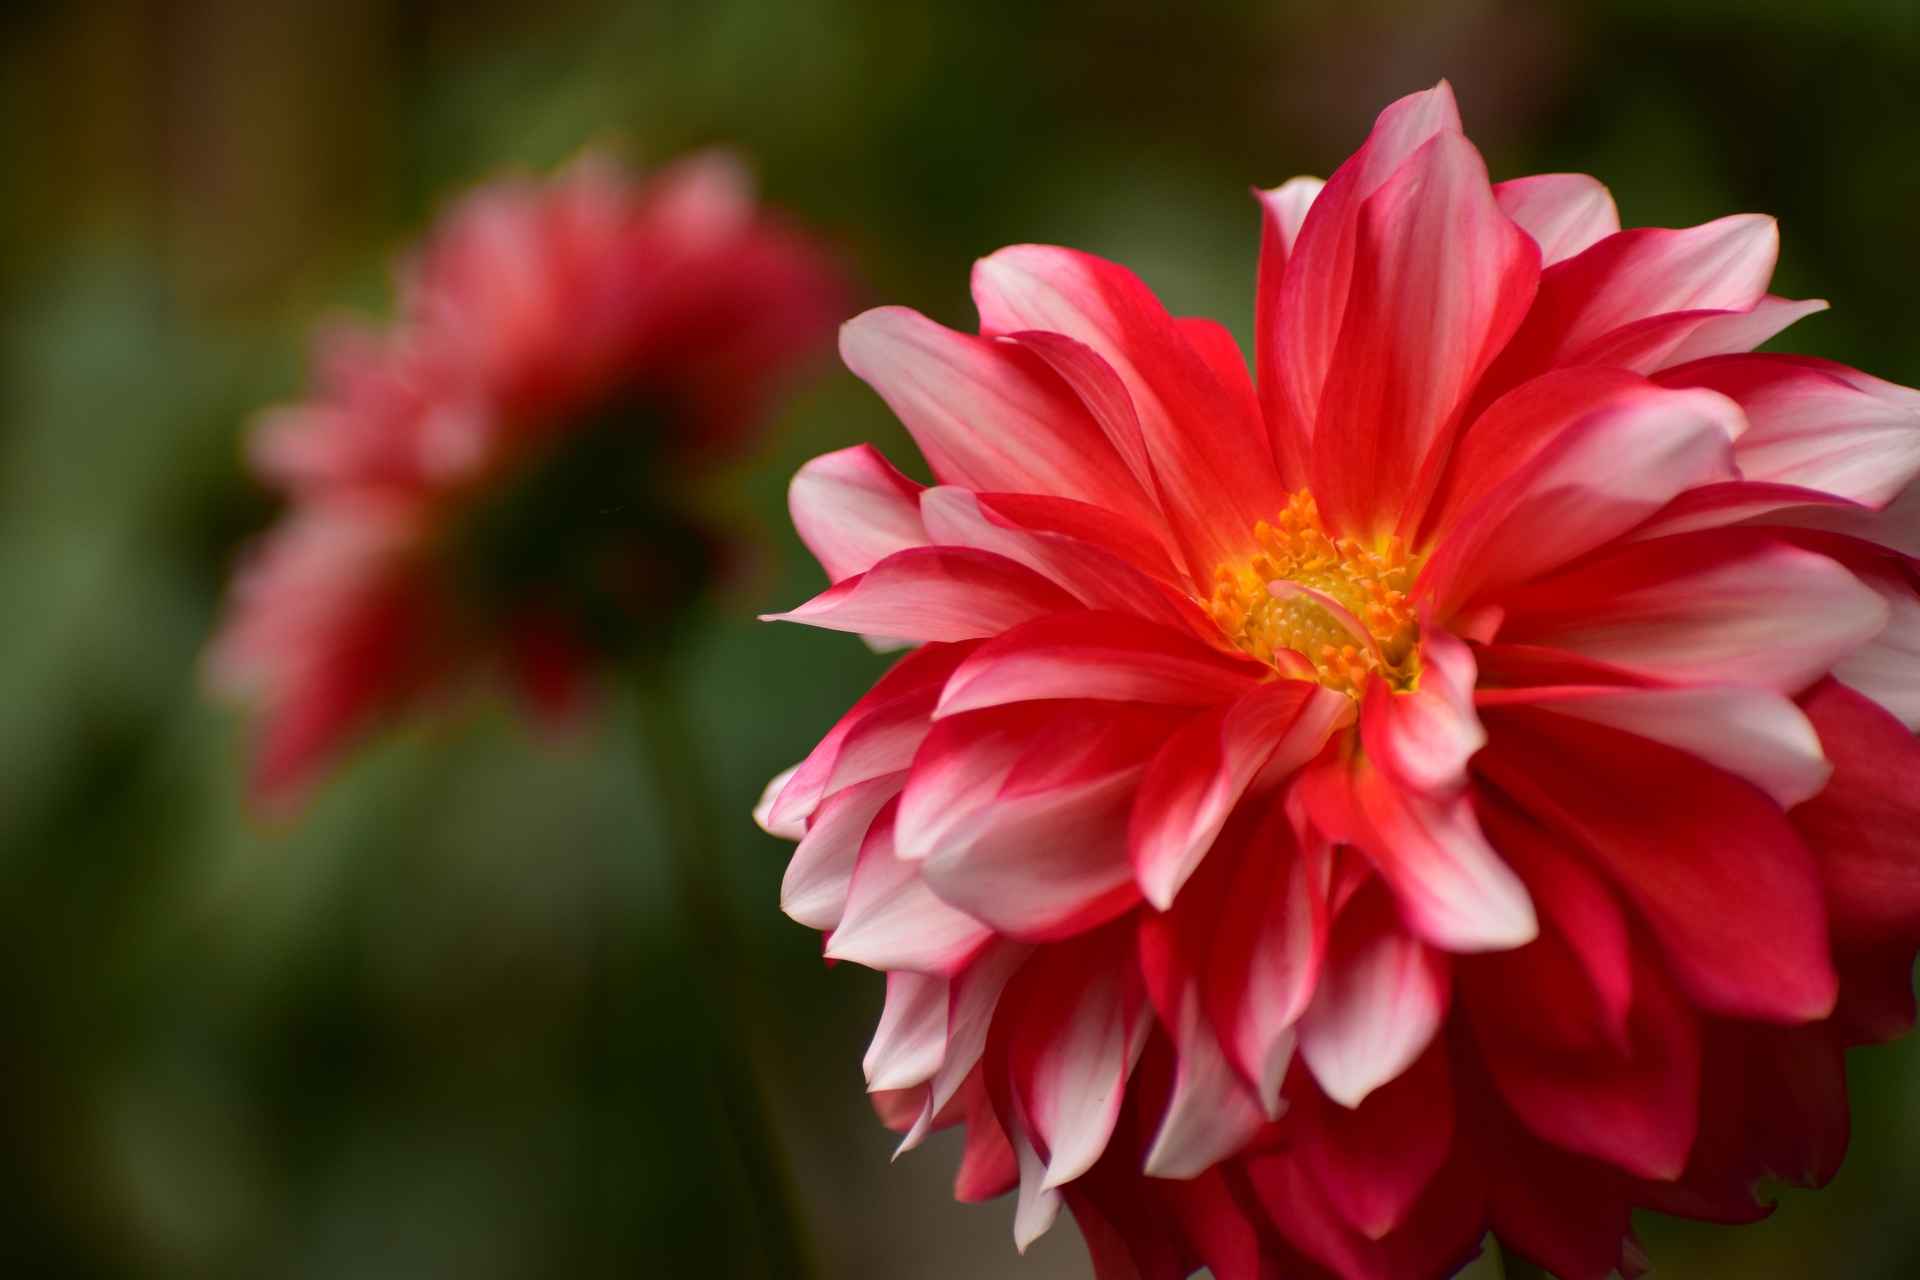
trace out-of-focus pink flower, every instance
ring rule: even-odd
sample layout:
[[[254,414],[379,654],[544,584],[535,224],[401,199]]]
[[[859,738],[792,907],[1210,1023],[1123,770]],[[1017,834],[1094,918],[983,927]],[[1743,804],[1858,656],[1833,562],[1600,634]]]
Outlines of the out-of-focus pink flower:
[[[940,483],[923,490],[865,447],[816,458],[793,481],[792,515],[834,584],[785,619],[919,643],[762,802],[763,826],[801,842],[784,883],[787,913],[827,933],[826,954],[887,971],[887,1002],[865,1069],[883,1115],[908,1137],[964,1121],[963,1200],[1020,1188],[1015,1236],[1023,1247],[1071,1205],[1103,1276],[1432,1280],[1464,1262],[1488,1230],[1565,1280],[1645,1269],[1628,1221],[1635,1205],[1725,1222],[1760,1217],[1759,1181],[1824,1182],[1848,1137],[1841,1049],[1905,1031],[1920,912],[1920,494],[1920,394],[1820,360],[1744,353],[1817,304],[1770,297],[1776,226],[1750,215],[1683,230],[1621,230],[1606,188],[1578,174],[1490,184],[1445,85],[1390,106],[1363,148],[1325,184],[1302,178],[1266,194],[1253,377],[1218,323],[1171,317],[1127,270],[1069,249],[1017,245],[977,264],[978,337],[887,307],[847,324],[841,352],[911,430]]]
[[[288,499],[288,512],[242,563],[208,665],[218,687],[251,703],[252,788],[260,801],[284,805],[369,731],[489,678],[506,683],[538,717],[564,720],[582,707],[600,661],[655,641],[706,579],[719,543],[700,514],[699,482],[748,443],[774,397],[804,364],[824,352],[850,292],[831,256],[812,237],[759,210],[743,167],[726,153],[704,153],[639,182],[606,157],[589,155],[549,182],[514,176],[476,189],[451,208],[399,277],[399,318],[384,329],[342,321],[319,334],[308,397],[269,414],[252,440],[253,470]]]

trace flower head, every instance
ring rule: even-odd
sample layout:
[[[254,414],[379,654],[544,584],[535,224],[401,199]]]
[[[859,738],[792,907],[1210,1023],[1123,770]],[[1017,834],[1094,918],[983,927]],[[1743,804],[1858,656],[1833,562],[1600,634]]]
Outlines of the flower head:
[[[336,322],[316,342],[312,391],[264,419],[251,444],[254,472],[289,499],[286,515],[243,561],[208,664],[218,686],[253,703],[254,792],[270,802],[301,794],[325,767],[372,730],[488,676],[506,682],[537,715],[564,718],[581,704],[598,662],[655,643],[709,576],[718,543],[693,494],[704,477],[747,445],[776,392],[827,343],[848,291],[820,244],[757,209],[745,172],[729,155],[708,152],[638,182],[607,158],[589,155],[549,182],[514,176],[476,189],[451,208],[399,275],[399,317],[386,328]]]
[[[1469,1257],[1488,1228],[1565,1280],[1645,1269],[1628,1221],[1636,1205],[1729,1222],[1762,1216],[1758,1181],[1823,1182],[1846,1144],[1841,1048],[1905,1031],[1920,907],[1920,544],[1910,483],[1920,468],[1920,394],[1827,362],[1746,352],[1818,304],[1769,296],[1777,233],[1766,217],[1733,217],[1686,230],[1621,230],[1606,188],[1578,174],[1490,184],[1445,85],[1395,103],[1336,175],[1267,191],[1252,378],[1225,328],[1173,317],[1122,267],[1066,249],[1018,245],[977,264],[978,337],[887,307],[846,325],[841,352],[911,430],[939,483],[922,490],[864,446],[814,460],[793,481],[792,514],[834,585],[785,619],[919,643],[762,802],[762,824],[800,842],[785,882],[785,910],[828,934],[826,954],[888,971],[886,1008],[865,1067],[883,1115],[908,1135],[965,1122],[964,1200],[1018,1188],[1022,1246],[1070,1204],[1104,1277],[1335,1275],[1351,1280],[1432,1280]]]

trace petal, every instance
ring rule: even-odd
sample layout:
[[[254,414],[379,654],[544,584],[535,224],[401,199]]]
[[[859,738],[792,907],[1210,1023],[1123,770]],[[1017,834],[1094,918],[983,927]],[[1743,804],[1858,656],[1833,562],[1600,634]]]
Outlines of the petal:
[[[1736,445],[1736,457],[1744,479],[1818,490],[1875,508],[1884,507],[1920,473],[1920,411],[1859,389],[1833,373],[1800,362],[1748,355],[1694,364],[1663,377],[1664,385],[1705,387],[1728,396],[1740,404],[1750,425]]]
[[[929,543],[920,518],[918,496],[922,487],[896,471],[873,446],[863,444],[812,459],[797,472],[789,488],[789,508],[797,533],[835,583],[871,568],[876,562],[897,551]]]
[[[1131,394],[1117,372],[1093,348],[1065,334],[1035,328],[1004,334],[1004,338],[1038,355],[1076,393],[1128,467],[1144,494],[1157,501],[1159,491],[1145,437]]]
[[[1410,928],[1437,947],[1463,952],[1504,949],[1529,942],[1538,931],[1534,912],[1523,884],[1485,839],[1465,794],[1440,799],[1405,791],[1380,773],[1365,753],[1344,759],[1329,753],[1303,773],[1295,795],[1306,817],[1331,842],[1349,844],[1365,852],[1380,870]]]
[[[1445,1161],[1454,1140],[1453,1088],[1444,1049],[1434,1044],[1407,1071],[1370,1093],[1355,1109],[1331,1102],[1302,1070],[1289,1087],[1290,1105],[1287,1126],[1294,1156],[1340,1215],[1359,1234],[1377,1241],[1400,1225]]]
[[[978,1068],[987,1043],[993,1017],[1005,986],[1034,950],[1029,945],[995,937],[963,969],[949,979],[950,993],[947,1017],[947,1037],[942,1062],[930,1080],[929,1097],[920,1121],[908,1132],[895,1155],[918,1146],[933,1128],[935,1119],[948,1111],[950,1102],[980,1079]]]
[[[938,899],[922,877],[919,863],[896,857],[893,808],[883,809],[868,832],[855,869],[841,924],[829,937],[825,952],[829,959],[853,961],[880,970],[908,969],[936,976],[952,975],[967,964],[992,938],[992,930]]]
[[[1362,207],[1354,251],[1352,284],[1315,421],[1311,466],[1314,496],[1328,525],[1355,537],[1413,533],[1438,474],[1426,465],[1431,450],[1449,439],[1464,400],[1526,313],[1538,278],[1538,247],[1497,209],[1480,156],[1459,132],[1444,129],[1416,151]]]
[[[768,824],[776,827],[806,825],[826,797],[844,787],[907,768],[931,725],[931,715],[942,684],[975,645],[931,645],[898,662],[832,729],[803,763],[790,772],[789,780],[769,809]]]
[[[1824,299],[1790,300],[1768,294],[1761,298],[1751,310],[1704,313],[1698,323],[1691,327],[1684,338],[1661,358],[1655,371],[1673,368],[1702,358],[1750,352],[1801,319],[1828,309],[1829,305]]]
[[[1252,525],[1284,507],[1285,498],[1261,422],[1248,419],[1244,403],[1226,389],[1147,287],[1126,269],[1093,256],[1051,246],[1023,245],[1004,249],[976,263],[972,285],[984,332],[1005,333],[1039,329],[1061,333],[1091,348],[1116,372],[1133,402],[1168,521],[1181,545],[1189,573],[1203,577],[1216,565],[1252,551]]]
[[[1094,699],[1149,702],[1198,708],[1222,704],[1240,697],[1271,671],[1262,664],[1225,654],[1186,635],[1129,615],[1091,610],[1036,619],[988,641],[954,672],[942,696],[935,716],[1023,701],[1051,699]]]
[[[1773,220],[1759,215],[1736,215],[1684,230],[1645,228],[1622,231],[1543,271],[1536,303],[1489,375],[1480,395],[1487,401],[1531,376],[1571,360],[1581,349],[1628,325],[1667,313],[1710,311],[1748,312],[1763,300],[1778,252],[1778,229]]]
[[[849,368],[877,390],[911,433],[939,481],[972,489],[1053,494],[1113,508],[1150,524],[1157,519],[1157,511],[1078,397],[1040,358],[1014,344],[957,333],[905,308],[884,307],[859,315],[842,329],[841,353]]]
[[[1485,708],[1491,739],[1475,768],[1545,826],[1576,845],[1610,875],[1646,919],[1683,991],[1705,1012],[1793,1024],[1823,1017],[1832,1009],[1836,990],[1817,870],[1810,854],[1773,803],[1749,785],[1674,749],[1606,727],[1524,707]]]
[[[1429,948],[1400,928],[1390,898],[1382,885],[1370,884],[1356,894],[1334,925],[1325,966],[1313,1000],[1299,1023],[1299,1052],[1325,1095],[1344,1106],[1356,1107],[1374,1090],[1399,1076],[1421,1056],[1444,1020],[1450,997],[1449,967],[1446,955]]]
[[[1835,561],[1748,530],[1713,530],[1636,543],[1555,578],[1501,596],[1506,615],[1499,634],[1503,643],[1545,645],[1675,683],[1750,683],[1791,693],[1807,686],[1884,627],[1889,613],[1883,600]]]
[[[1284,1105],[1279,1095],[1297,1044],[1297,1024],[1315,994],[1329,929],[1327,894],[1328,850],[1322,843],[1302,849],[1283,809],[1277,806],[1262,820],[1251,814],[1238,866],[1204,864],[1201,879],[1226,882],[1227,889],[1216,911],[1197,910],[1214,904],[1175,902],[1174,912],[1190,918],[1198,914],[1213,933],[1204,996],[1218,1039],[1243,1078],[1253,1085],[1268,1116],[1277,1116]]]
[[[917,640],[950,642],[993,635],[1037,616],[1080,607],[1078,600],[1034,571],[998,555],[962,547],[931,546],[909,549],[886,557],[865,573],[841,581],[819,596],[786,613],[761,615],[763,620],[797,622],[830,629]]]
[[[1620,230],[1618,211],[1608,189],[1599,181],[1585,174],[1559,173],[1523,177],[1498,184],[1492,189],[1502,212],[1534,239],[1540,248],[1544,267],[1574,256]]]
[[[1285,485],[1291,492],[1307,486],[1306,446],[1289,415],[1289,408],[1276,362],[1280,339],[1282,287],[1289,261],[1310,208],[1326,184],[1317,178],[1301,175],[1274,189],[1254,192],[1262,205],[1262,244],[1258,275],[1255,327],[1255,368],[1262,413],[1272,437],[1273,451]]]
[[[1822,791],[1832,771],[1813,726],[1791,700],[1774,691],[1743,685],[1711,685],[1679,688],[1621,690],[1602,686],[1563,686],[1483,692],[1482,705],[1527,704],[1546,707],[1562,715],[1604,725],[1677,748],[1757,786],[1784,809],[1801,803]]]
[[[1140,705],[1088,702],[1018,704],[948,716],[937,722],[917,758],[901,806],[899,834],[903,855],[924,861],[924,874],[942,897],[1004,934],[1040,942],[1087,929],[1124,911],[1139,899],[1126,854],[1126,823],[1138,782],[1154,749],[1188,713]]]
[[[869,1092],[910,1088],[928,1081],[941,1066],[947,1038],[947,1018],[950,992],[948,979],[898,969],[887,974],[887,992],[881,1020],[862,1064]]]
[[[1361,207],[1425,143],[1443,130],[1460,130],[1460,120],[1450,86],[1443,81],[1433,89],[1401,98],[1383,110],[1363,148],[1340,167],[1311,202],[1291,251],[1270,326],[1273,379],[1287,406],[1286,419],[1300,438],[1303,460],[1309,456],[1324,385],[1348,305]],[[1262,372],[1263,389],[1270,379]]]
[[[1112,552],[1058,533],[1021,529],[969,491],[943,486],[924,491],[920,497],[921,513],[931,541],[1000,554],[1044,576],[1090,608],[1114,610],[1151,619],[1186,630],[1186,617],[1154,581]]]
[[[769,835],[788,840],[799,840],[805,833],[804,820],[779,822],[774,819],[773,812],[776,802],[802,766],[794,765],[774,776],[766,785],[752,812],[755,823]]]
[[[1835,934],[1853,941],[1920,938],[1920,742],[1898,721],[1860,694],[1828,680],[1812,689],[1802,703],[1834,763],[1833,782],[1819,795],[1787,815],[1813,851],[1820,868]]]
[[[1741,420],[1737,407],[1714,392],[1661,392],[1648,390],[1618,399],[1574,423],[1463,514],[1421,576],[1417,591],[1433,593],[1443,617],[1479,595],[1532,579],[1626,533],[1690,487],[1736,478],[1732,437]]]
[[[831,794],[816,811],[782,879],[781,909],[792,919],[811,928],[829,932],[839,926],[859,853],[875,816],[903,788],[907,774],[902,770],[850,785]]]
[[[1139,788],[1129,831],[1130,857],[1143,894],[1164,912],[1207,851],[1253,779],[1264,771],[1285,778],[1315,756],[1336,726],[1351,716],[1351,701],[1343,695],[1308,681],[1270,681],[1180,729],[1156,754]]]
[[[1103,1153],[1123,1103],[1127,1080],[1153,1025],[1152,1011],[1133,954],[1133,931],[1123,923],[1042,951],[1019,979],[1028,989],[1009,1047],[1009,1071],[1026,1116],[1046,1150],[1046,1171],[1039,1189],[1049,1191],[1086,1173]]]
[[[1524,951],[1466,961],[1459,968],[1462,998],[1474,1019],[1480,1046],[1492,1076],[1509,1105],[1540,1136],[1566,1150],[1604,1160],[1643,1178],[1673,1179],[1683,1171],[1695,1135],[1700,1069],[1698,1017],[1647,957],[1635,955],[1633,1001],[1627,1021],[1628,1052],[1621,1054],[1603,1046],[1568,1051],[1527,1035],[1528,1024],[1551,1023],[1560,1012],[1552,990],[1528,981],[1521,971],[1532,958]]]
[[[1881,595],[1889,610],[1888,625],[1834,667],[1833,674],[1842,683],[1876,701],[1911,730],[1920,731],[1920,594],[1901,577],[1891,574],[1862,574],[1856,567],[1856,575]]]
[[[1465,786],[1467,761],[1486,741],[1474,711],[1475,660],[1467,645],[1452,634],[1422,623],[1421,650],[1424,665],[1418,689],[1404,693],[1389,693],[1383,682],[1370,683],[1362,708],[1361,734],[1368,756],[1395,785],[1436,799],[1456,794]]]
[[[1054,533],[1111,553],[1152,579],[1184,594],[1186,589],[1163,540],[1149,529],[1109,510],[1073,500],[1039,495],[992,493],[975,495],[982,507],[1007,526],[1038,533]]]

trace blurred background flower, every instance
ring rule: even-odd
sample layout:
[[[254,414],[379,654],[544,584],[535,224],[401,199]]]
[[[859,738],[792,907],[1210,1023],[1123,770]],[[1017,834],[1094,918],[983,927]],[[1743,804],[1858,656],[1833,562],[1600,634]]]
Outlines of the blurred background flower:
[[[292,834],[258,833],[243,821],[232,717],[207,700],[195,668],[236,550],[274,514],[236,461],[247,414],[300,393],[306,327],[329,307],[384,311],[387,258],[425,228],[445,194],[517,163],[547,169],[596,144],[645,166],[717,142],[750,156],[769,198],[837,238],[877,296],[970,328],[966,264],[1007,242],[1069,243],[1133,266],[1177,312],[1215,315],[1248,341],[1260,223],[1246,188],[1334,167],[1387,100],[1448,75],[1496,177],[1571,168],[1608,181],[1628,224],[1687,225],[1746,209],[1781,215],[1779,293],[1834,302],[1782,341],[1909,384],[1920,380],[1920,10],[1885,0],[1191,0],[275,0],[10,0],[0,23],[0,721],[0,1273],[55,1277],[756,1275],[742,1181],[709,1072],[672,1048],[696,1023],[653,795],[622,722],[556,756],[495,711],[398,734],[355,763]],[[972,1208],[948,1202],[957,1133],[887,1167],[890,1140],[871,1123],[858,1063],[882,996],[878,975],[820,965],[815,939],[774,910],[786,851],[745,817],[765,778],[800,757],[885,664],[849,637],[762,627],[731,602],[701,614],[686,689],[701,754],[712,764],[762,1004],[756,1023],[825,1271],[836,1277],[1086,1276],[1085,1254],[1065,1230],[1008,1259],[1009,1202]],[[1909,1042],[1855,1056],[1855,1146],[1836,1185],[1740,1232],[1647,1221],[1641,1232],[1670,1277],[1904,1277],[1920,1266],[1920,1049]],[[783,522],[784,483],[804,458],[865,439],[914,456],[880,401],[843,373],[797,402],[779,434],[731,475],[774,553],[758,605],[795,603],[826,585]]]

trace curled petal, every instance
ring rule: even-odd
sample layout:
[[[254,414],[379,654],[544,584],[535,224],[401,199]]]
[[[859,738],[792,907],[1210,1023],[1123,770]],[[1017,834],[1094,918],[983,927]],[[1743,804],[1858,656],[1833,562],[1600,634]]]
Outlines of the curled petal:
[[[1498,184],[1493,189],[1500,210],[1534,239],[1540,248],[1543,266],[1549,266],[1579,253],[1620,230],[1618,211],[1608,189],[1599,181],[1584,174],[1562,173],[1523,177]]]
[[[879,561],[867,572],[843,580],[809,602],[785,613],[762,615],[762,620],[798,622],[830,629],[922,641],[957,641],[993,635],[1037,616],[1080,607],[1077,599],[1030,569],[998,555],[963,547],[931,546],[904,550]]]
[[[929,543],[919,512],[920,486],[899,473],[870,445],[863,444],[812,459],[800,469],[789,486],[789,508],[797,533],[834,582],[862,573],[890,554]]]
[[[880,1022],[862,1065],[870,1092],[905,1089],[925,1083],[937,1072],[943,1060],[948,1033],[947,1017],[950,994],[948,979],[899,969],[887,974],[887,995]]]
[[[792,857],[782,881],[781,909],[792,919],[811,928],[830,931],[840,926],[857,859],[876,814],[905,786],[905,770],[858,782],[836,791],[819,807]]]
[[[826,955],[831,959],[852,961],[880,970],[907,969],[935,976],[950,976],[971,961],[992,938],[992,930],[938,899],[925,882],[919,864],[895,856],[893,800],[871,826],[856,864],[841,923],[828,940]]]

